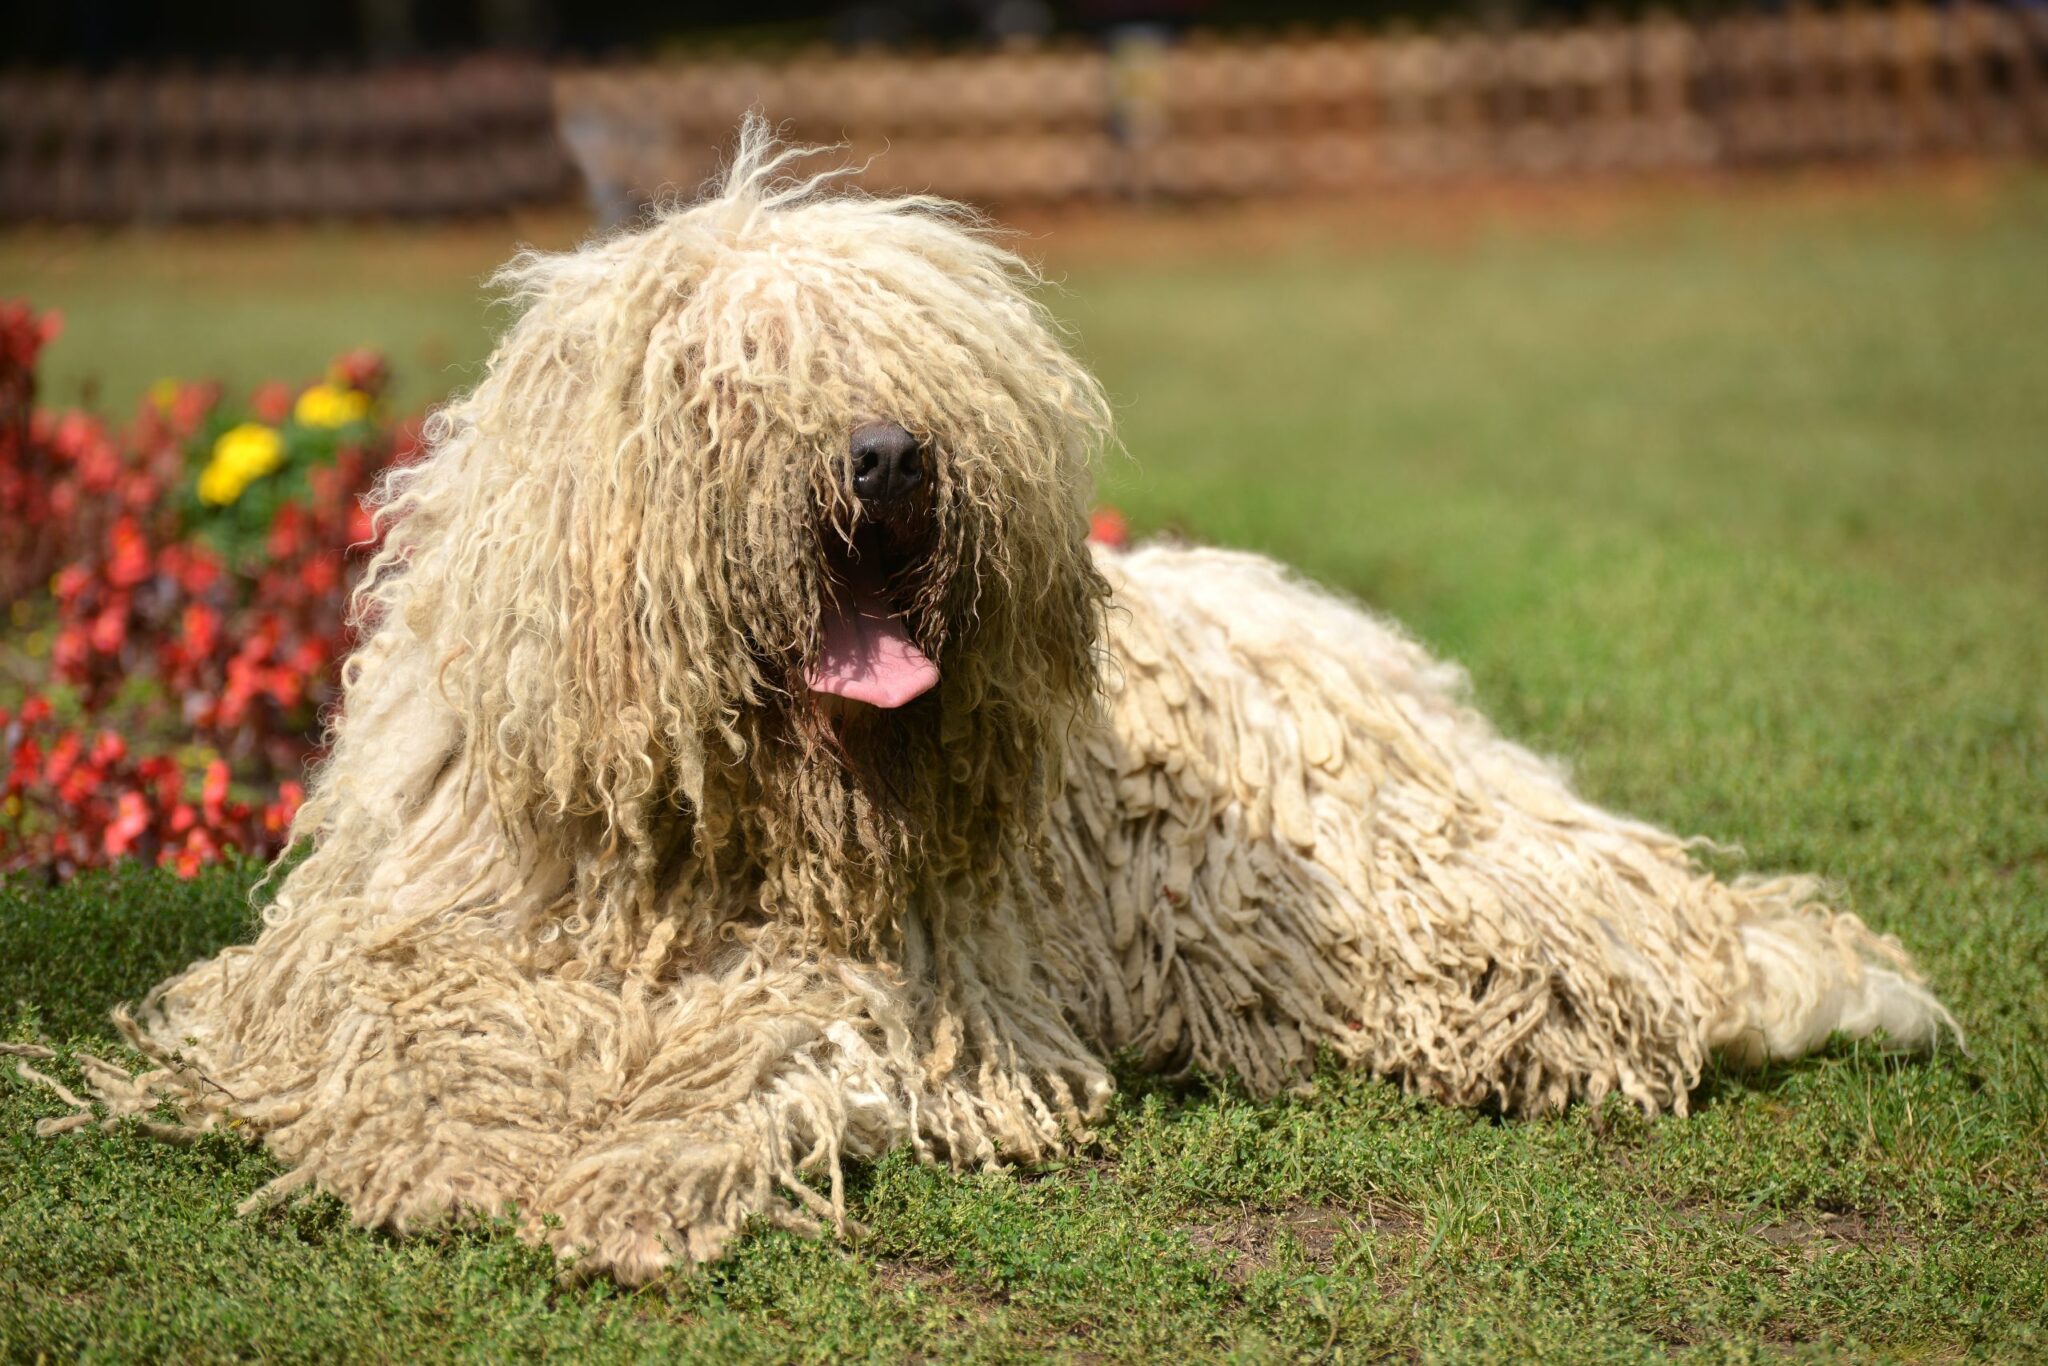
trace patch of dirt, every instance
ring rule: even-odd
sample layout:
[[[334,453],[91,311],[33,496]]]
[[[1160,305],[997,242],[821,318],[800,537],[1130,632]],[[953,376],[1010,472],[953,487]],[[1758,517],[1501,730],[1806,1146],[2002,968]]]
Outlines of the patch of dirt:
[[[2048,849],[2027,854],[2017,859],[2003,861],[1993,870],[2001,880],[2011,880],[2024,872],[2038,875],[2048,872]]]
[[[1020,1311],[1007,1295],[964,1280],[952,1269],[891,1257],[874,1257],[871,1262],[876,1289],[893,1296],[912,1291],[935,1300],[959,1327],[984,1322],[993,1311],[1002,1310],[1010,1312],[1009,1328],[1019,1344],[1035,1358],[1054,1359],[1080,1366],[1090,1366],[1110,1359],[1084,1347],[1097,1326],[1086,1322],[1056,1327],[1045,1327],[1029,1311]],[[916,1351],[904,1360],[917,1366],[948,1360],[943,1344],[933,1347],[936,1355]]]
[[[1219,1255],[1225,1260],[1224,1277],[1233,1284],[1245,1284],[1258,1272],[1275,1264],[1281,1258],[1283,1235],[1298,1244],[1306,1260],[1316,1271],[1327,1272],[1334,1268],[1336,1242],[1345,1235],[1369,1230],[1381,1235],[1412,1236],[1420,1234],[1420,1221],[1408,1212],[1386,1207],[1352,1210],[1330,1205],[1302,1204],[1275,1210],[1243,1209],[1240,1213],[1220,1220],[1182,1226],[1196,1249]]]
[[[1791,1216],[1780,1220],[1745,1223],[1745,1231],[1775,1247],[1800,1247],[1821,1250],[1841,1247],[1882,1248],[1896,1245],[1904,1241],[1899,1230],[1882,1216],[1856,1211],[1841,1213],[1819,1213],[1809,1216]]]
[[[1077,1179],[1090,1173],[1107,1178],[1116,1172],[1118,1165],[1113,1159],[1095,1155],[1079,1155],[1016,1168],[1012,1172],[1019,1185],[1028,1186],[1055,1179]]]
[[[1665,1206],[1674,1222],[1684,1225],[1717,1224],[1777,1248],[1802,1248],[1817,1252],[1850,1248],[1888,1249],[1909,1245],[1914,1241],[1906,1231],[1882,1212],[1855,1210],[1822,1210],[1782,1215],[1728,1209],[1706,1202],[1687,1199]]]
[[[1856,1210],[1821,1210],[1782,1215],[1728,1209],[1702,1200],[1687,1198],[1658,1204],[1658,1208],[1678,1227],[1696,1230],[1718,1228],[1790,1253],[1809,1263],[1852,1248],[1885,1251],[1913,1245],[1914,1238],[1882,1212]],[[1795,1319],[1790,1325],[1774,1320],[1756,1328],[1757,1346],[1767,1354],[1794,1352],[1811,1344]],[[1718,1340],[1684,1324],[1640,1324],[1673,1356]],[[1766,1273],[1782,1277],[1790,1274],[1790,1268],[1781,1262]]]
[[[970,1311],[982,1313],[1002,1306],[1006,1301],[1002,1295],[965,1281],[950,1268],[936,1267],[902,1259],[878,1257],[873,1260],[873,1275],[877,1288],[892,1295],[914,1290],[945,1302],[963,1315]]]

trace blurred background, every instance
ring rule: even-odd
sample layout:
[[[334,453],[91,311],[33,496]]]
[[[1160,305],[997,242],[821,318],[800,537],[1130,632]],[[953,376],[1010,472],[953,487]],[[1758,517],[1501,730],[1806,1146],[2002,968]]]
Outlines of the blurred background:
[[[483,344],[472,314],[475,276],[519,239],[555,246],[628,219],[652,199],[691,192],[716,170],[741,113],[758,108],[798,140],[844,144],[869,190],[928,190],[969,201],[1027,229],[1064,221],[1041,245],[1056,258],[1070,240],[1100,243],[1105,214],[1133,235],[1264,215],[1273,235],[1312,219],[1340,233],[1405,206],[1510,197],[1489,219],[1513,218],[1536,200],[1608,203],[1617,188],[1690,185],[1722,199],[1803,174],[2023,162],[2048,149],[2048,6],[2030,3],[1824,8],[1710,2],[1674,12],[1564,0],[1420,0],[1364,6],[1313,0],[862,0],[838,5],[769,0],[745,10],[624,0],[476,0],[468,5],[356,0],[331,7],[104,3],[27,7],[12,17],[0,85],[0,222],[21,228],[0,251],[0,284],[67,308],[91,340],[54,353],[45,379],[77,397],[129,399],[165,360],[151,335],[153,298],[182,309],[180,290],[211,300],[218,326],[180,329],[179,360],[240,374],[244,353],[305,363],[352,324],[401,361],[401,392],[424,399]],[[287,302],[316,281],[332,286],[333,323],[307,326]],[[375,281],[352,282],[353,271],[384,277],[401,310],[446,310],[377,327]]]
[[[665,195],[688,194],[716,170],[741,113],[758,108],[799,140],[845,144],[866,188],[935,190],[1032,230],[1063,222],[1032,249],[1057,259],[1069,244],[1188,232],[1262,216],[1269,247],[1297,241],[1296,226],[1340,237],[1413,206],[1488,205],[1485,221],[1515,220],[1539,201],[1586,207],[1687,185],[1716,201],[1806,175],[2024,163],[2048,149],[2048,6],[2030,3],[1821,8],[1710,2],[1675,12],[1565,0],[1419,0],[1364,6],[1317,0],[862,0],[836,5],[774,0],[734,10],[639,0],[479,0],[466,4],[355,0],[337,6],[89,4],[19,7],[0,71],[0,226],[0,287],[67,308],[75,332],[47,361],[44,392],[125,403],[170,360],[239,378],[256,359],[314,365],[323,346],[375,342],[400,362],[400,393],[423,400],[481,350],[475,279],[521,239],[562,246]],[[183,318],[170,358],[156,337]]]
[[[1588,5],[1577,0],[1447,0],[1361,6],[1318,0],[762,0],[742,10],[623,0],[153,5],[81,2],[13,12],[0,68],[0,300],[19,300],[0,320],[0,710],[55,698],[36,728],[0,717],[0,761],[32,744],[0,816],[0,864],[77,867],[129,849],[159,859],[276,847],[274,797],[317,749],[319,708],[330,704],[359,493],[409,446],[418,413],[474,376],[500,324],[485,281],[520,244],[564,248],[714,175],[744,111],[758,109],[795,139],[843,145],[867,190],[931,190],[982,206],[1049,275],[1047,299],[1112,392],[1127,449],[1101,466],[1100,494],[1135,535],[1171,531],[1268,550],[1395,612],[1475,670],[1489,706],[1546,747],[1583,754],[1608,795],[1689,828],[1742,830],[1760,779],[1749,756],[1829,717],[1898,734],[1896,680],[1940,671],[1932,637],[1976,621],[2000,679],[2037,678],[2048,572],[2048,251],[2048,6],[2026,3]],[[111,730],[147,812],[50,758],[62,722],[82,755]],[[1678,798],[1628,735],[1664,734],[1691,783]],[[1845,658],[1870,692],[1817,713]],[[2035,735],[2039,688],[1992,708]],[[176,749],[180,778],[136,766]],[[203,806],[204,780],[246,802]]]
[[[10,25],[11,71],[0,86],[0,215],[16,220],[159,223],[323,217],[450,217],[584,196],[600,220],[617,220],[654,194],[698,185],[741,111],[758,107],[805,139],[846,143],[862,159],[888,149],[867,178],[875,188],[916,187],[996,206],[1386,193],[1474,178],[1556,178],[2032,152],[2048,144],[2048,8],[2022,3],[1827,10],[1710,3],[1676,15],[1590,9],[1576,0],[1464,0],[1350,7],[1322,0],[1253,5],[1236,0],[868,0],[833,7],[770,0],[736,23],[730,11],[657,4],[482,0],[467,5],[361,0],[341,6],[83,4],[39,7]]]

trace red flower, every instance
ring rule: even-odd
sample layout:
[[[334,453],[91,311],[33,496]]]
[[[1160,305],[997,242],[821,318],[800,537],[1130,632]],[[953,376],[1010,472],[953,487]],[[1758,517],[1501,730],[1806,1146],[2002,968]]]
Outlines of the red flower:
[[[104,432],[95,427],[88,434],[74,458],[82,486],[90,492],[103,493],[113,489],[119,480],[122,472],[120,459]]]
[[[186,837],[183,845],[175,850],[168,847],[160,857],[160,863],[169,865],[181,879],[190,879],[196,875],[203,864],[216,860],[220,848],[205,829],[194,829]]]
[[[222,577],[222,566],[218,558],[203,546],[194,543],[167,546],[160,557],[161,566],[187,594],[196,596],[210,590]]]
[[[197,659],[212,655],[219,638],[220,620],[219,613],[205,603],[193,602],[185,606],[182,616],[182,643],[189,658]]]
[[[389,378],[388,368],[382,355],[368,348],[358,348],[339,357],[330,365],[330,372],[335,380],[343,386],[373,395],[381,393]]]
[[[109,536],[111,555],[107,571],[108,581],[118,587],[131,587],[151,576],[152,568],[149,548],[132,516],[122,516],[114,525]]]
[[[267,833],[277,836],[285,834],[303,802],[304,792],[301,784],[288,780],[281,784],[277,801],[266,806],[263,812],[263,822]]]
[[[374,546],[378,539],[378,529],[373,514],[370,509],[358,503],[349,510],[347,540],[349,547]]]
[[[69,603],[82,595],[91,582],[92,575],[83,565],[74,563],[66,566],[52,580],[53,594],[60,603]]]
[[[78,463],[82,453],[94,440],[98,430],[95,420],[87,413],[71,410],[58,417],[50,440],[57,453],[70,463]]]
[[[338,586],[341,576],[341,565],[338,557],[326,554],[318,554],[308,558],[303,564],[300,571],[300,581],[306,592],[316,596],[325,595]]]
[[[59,678],[74,679],[86,672],[91,652],[87,628],[75,625],[68,625],[60,629],[52,644],[52,669]]]
[[[42,764],[42,750],[35,740],[24,738],[16,744],[6,790],[11,794],[19,794],[36,780]]]
[[[161,497],[161,486],[156,478],[144,471],[130,471],[122,481],[120,492],[121,504],[136,512],[146,512],[153,508]]]
[[[181,387],[171,407],[169,422],[174,432],[181,436],[188,436],[195,431],[219,399],[219,386],[194,384]]]
[[[147,804],[139,792],[130,791],[122,793],[118,801],[116,818],[106,826],[103,838],[103,847],[109,858],[121,858],[132,850],[138,838],[148,829],[150,818]]]
[[[306,534],[306,512],[300,505],[293,503],[279,509],[271,525],[266,544],[267,553],[272,560],[286,560],[300,553]]]
[[[124,596],[111,603],[96,616],[92,624],[90,638],[93,649],[103,655],[117,654],[126,638],[128,602]]]
[[[1090,519],[1089,540],[1113,549],[1121,549],[1127,545],[1129,538],[1128,524],[1121,513],[1112,507],[1104,506],[1094,510]]]
[[[111,730],[102,730],[95,742],[90,754],[90,760],[97,767],[104,768],[121,762],[127,757],[128,749],[126,742],[119,734]]]
[[[147,787],[152,788],[156,806],[172,814],[173,820],[180,805],[179,797],[182,786],[182,777],[175,762],[168,757],[159,755],[143,760],[137,769],[138,780]]]
[[[293,390],[282,382],[273,380],[260,385],[251,395],[250,404],[251,411],[258,421],[271,426],[281,426],[291,415],[295,397]]]
[[[222,818],[229,785],[229,767],[223,760],[215,759],[207,766],[202,793],[202,807],[209,822],[218,823]]]
[[[44,767],[44,779],[53,784],[61,784],[69,774],[79,755],[81,744],[75,733],[67,732],[60,736],[57,742],[50,751]]]

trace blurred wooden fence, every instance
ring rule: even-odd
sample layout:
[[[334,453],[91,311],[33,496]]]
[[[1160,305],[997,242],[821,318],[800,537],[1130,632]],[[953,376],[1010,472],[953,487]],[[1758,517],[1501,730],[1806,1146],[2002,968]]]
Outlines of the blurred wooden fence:
[[[726,59],[558,70],[555,90],[565,138],[600,198],[635,199],[695,187],[713,173],[740,114],[757,107],[800,139],[848,142],[857,157],[876,156],[863,180],[872,189],[925,188],[970,201],[995,202],[1336,192],[1455,179],[1649,171],[1932,155],[2048,152],[2048,9],[1909,5],[1886,9],[1757,15],[1694,23],[1667,18],[1535,31],[1322,35],[1255,41],[1199,35],[1170,44],[1138,37],[1111,45],[950,56],[822,55],[777,62]]]
[[[489,210],[536,199],[559,199],[574,189],[574,172],[557,138],[547,68],[536,61],[479,56],[450,64],[345,72],[133,73],[99,77],[0,74],[0,217],[93,221],[296,216],[443,215]]]
[[[949,55],[819,53],[776,60],[731,57],[548,70],[533,61],[483,56],[449,65],[349,73],[136,74],[106,78],[0,75],[0,217],[90,220],[464,213],[568,194],[571,157],[608,213],[666,190],[692,191],[715,171],[741,114],[757,108],[802,140],[849,143],[871,189],[922,188],[981,203],[1333,193],[1463,179],[1676,170],[1956,154],[2048,153],[2048,7],[1908,4],[1891,8],[1806,11],[1685,22],[1668,17],[1544,30],[1327,34],[1259,40],[1211,35]]]

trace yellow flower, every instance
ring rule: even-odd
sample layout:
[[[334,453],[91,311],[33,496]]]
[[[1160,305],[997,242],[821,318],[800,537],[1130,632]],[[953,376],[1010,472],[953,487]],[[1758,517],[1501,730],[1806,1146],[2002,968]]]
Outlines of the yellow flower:
[[[168,414],[176,402],[181,390],[180,382],[173,378],[161,378],[151,385],[148,394],[150,401],[160,414]]]
[[[371,402],[368,395],[331,384],[323,383],[308,388],[299,396],[294,409],[294,417],[302,426],[333,429],[361,421],[368,416]]]
[[[198,480],[198,493],[202,501],[215,506],[224,506],[237,500],[252,481],[276,471],[284,461],[283,440],[274,429],[255,423],[243,423],[223,433],[214,444],[211,459]]]

